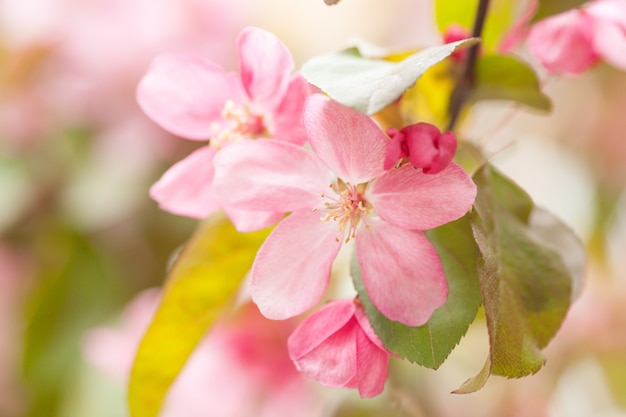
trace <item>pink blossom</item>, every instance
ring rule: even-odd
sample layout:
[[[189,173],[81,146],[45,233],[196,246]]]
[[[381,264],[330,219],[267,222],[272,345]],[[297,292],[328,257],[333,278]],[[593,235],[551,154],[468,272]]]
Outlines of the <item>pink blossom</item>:
[[[306,140],[301,122],[302,111],[309,86],[300,75],[292,75],[295,64],[287,48],[272,34],[257,28],[244,29],[238,39],[239,61],[239,74],[232,73],[201,57],[178,55],[162,55],[156,59],[138,87],[137,98],[142,109],[155,121],[170,132],[192,140],[210,141],[209,145],[201,148],[172,167],[150,190],[151,196],[167,211],[195,218],[203,218],[219,209],[221,205],[216,199],[211,189],[214,172],[213,157],[223,147],[246,139],[271,138],[302,145]],[[264,227],[277,221],[284,211],[250,214],[245,208],[241,211],[225,209],[240,230],[250,230]]]
[[[243,306],[233,318],[217,325],[191,356],[169,392],[161,416],[166,417],[280,417],[284,416],[323,417],[332,411],[319,393],[295,368],[289,357],[285,341],[294,324],[290,322],[272,322],[261,316],[253,303]],[[89,363],[121,383],[127,381],[138,344],[157,307],[159,291],[153,288],[140,294],[124,311],[119,327],[102,327],[91,330],[84,341],[83,351]]]
[[[626,54],[623,53],[626,49],[626,1],[622,0],[598,0],[588,4],[586,11],[593,20],[593,42],[594,50],[608,63],[622,70],[626,70]]]
[[[437,174],[447,167],[452,160],[455,154],[457,146],[457,141],[455,135],[451,132],[441,133],[438,128],[433,125],[426,123],[417,123],[403,128],[399,131],[394,128],[389,128],[387,131],[392,140],[388,142],[384,168],[389,170],[400,158],[408,158],[411,164],[417,168],[422,168],[424,173],[429,174]]]
[[[378,309],[389,318],[413,326],[424,324],[435,309],[446,301],[447,284],[437,252],[421,231],[439,226],[463,216],[474,201],[477,188],[462,168],[452,163],[438,174],[428,175],[408,164],[386,171],[383,166],[389,139],[369,117],[320,95],[314,95],[308,100],[304,115],[304,123],[313,152],[286,142],[272,140],[235,144],[219,152],[215,160],[216,171],[214,188],[221,199],[229,205],[253,210],[293,212],[280,222],[259,250],[251,270],[251,295],[263,314],[272,319],[284,319],[302,313],[316,304],[322,297],[329,281],[331,266],[343,242],[354,238],[365,287]]]
[[[562,73],[579,74],[585,71],[599,60],[599,56],[594,49],[593,32],[593,18],[582,9],[575,9],[543,20],[534,25],[531,29],[528,36],[528,44],[531,51],[548,71],[556,73]]]
[[[324,385],[334,387],[358,388],[361,397],[372,397],[382,393],[388,372],[389,353],[373,330],[360,304],[352,300],[344,300],[329,303],[313,313],[298,326],[288,340],[289,354],[299,370]]]
[[[600,60],[604,60],[619,69],[626,70],[626,56],[622,53],[626,48],[626,2],[622,0],[599,0],[587,3],[584,7],[570,10],[566,12],[543,19],[531,27],[528,34],[528,44],[531,52],[548,71],[558,73],[580,74],[594,65]],[[526,15],[526,20],[531,17]]]

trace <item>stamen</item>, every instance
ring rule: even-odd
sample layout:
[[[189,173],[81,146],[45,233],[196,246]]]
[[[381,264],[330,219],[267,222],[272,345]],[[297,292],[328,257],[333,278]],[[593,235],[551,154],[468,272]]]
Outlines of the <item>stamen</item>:
[[[322,192],[321,196],[325,199],[320,209],[324,211],[324,215],[320,217],[320,221],[336,221],[338,224],[338,235],[335,240],[338,242],[343,239],[347,243],[356,237],[356,231],[362,220],[366,228],[370,228],[364,218],[371,213],[371,207],[363,197],[367,184],[361,184],[354,186],[338,179],[337,183],[331,183],[328,187],[334,191],[328,194]],[[319,208],[316,208],[312,211],[316,212]]]

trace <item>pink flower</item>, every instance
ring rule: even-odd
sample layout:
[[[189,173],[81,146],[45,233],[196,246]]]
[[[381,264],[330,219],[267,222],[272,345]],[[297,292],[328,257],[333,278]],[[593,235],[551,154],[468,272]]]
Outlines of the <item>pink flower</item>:
[[[389,128],[387,132],[391,138],[387,146],[384,168],[389,170],[400,158],[408,158],[411,164],[417,168],[423,168],[423,172],[427,174],[437,174],[447,167],[454,157],[457,147],[457,141],[455,135],[451,132],[441,133],[438,128],[433,125],[426,123],[417,123],[403,128],[399,131],[394,128]]]
[[[581,9],[575,9],[543,20],[534,25],[531,29],[528,36],[528,44],[531,51],[548,71],[556,73],[562,73],[579,74],[585,71],[599,60],[599,56],[594,49],[593,32],[593,21],[590,15]]]
[[[593,42],[594,50],[606,61],[610,64],[622,70],[626,70],[626,36],[626,1],[622,0],[599,0],[591,3],[586,7],[586,11],[593,20]]]
[[[531,27],[528,36],[529,49],[549,72],[560,73],[581,74],[602,59],[619,69],[626,70],[626,57],[623,52],[626,48],[626,0],[597,0],[587,4],[582,8],[574,9],[542,20]]]
[[[228,72],[207,60],[196,56],[166,55],[158,57],[138,87],[137,98],[143,110],[166,130],[192,140],[210,140],[209,146],[202,147],[172,167],[150,190],[151,196],[167,211],[195,218],[203,218],[221,208],[211,189],[214,172],[213,157],[223,147],[246,139],[273,138],[301,145],[306,141],[301,122],[301,114],[308,91],[308,85],[300,75],[291,75],[294,68],[293,58],[285,46],[273,34],[257,28],[247,28],[239,35],[238,44],[240,63],[239,74]],[[251,230],[264,227],[277,221],[284,212],[259,213],[252,215],[244,209],[243,213],[225,208],[240,230]]]
[[[293,322],[272,322],[261,316],[253,303],[243,305],[234,317],[215,326],[204,341],[198,346],[169,391],[161,416],[166,417],[279,417],[286,416],[325,417],[332,411],[320,394],[296,369],[290,359],[286,346],[286,337],[293,328]],[[121,383],[127,380],[138,344],[157,307],[159,291],[153,288],[142,293],[134,299],[124,312],[120,327],[102,327],[91,330],[84,341],[83,351],[89,363]]]
[[[323,385],[334,387],[358,388],[361,397],[372,397],[382,393],[388,372],[389,353],[373,330],[360,304],[352,300],[344,300],[330,303],[313,313],[298,326],[288,340],[289,353],[298,370],[315,379]]]
[[[329,282],[331,266],[343,242],[354,238],[365,287],[378,309],[389,318],[414,327],[425,323],[435,309],[446,301],[447,284],[437,252],[421,231],[439,226],[463,216],[473,203],[477,188],[462,168],[453,163],[438,174],[428,175],[408,164],[385,172],[384,163],[388,138],[369,117],[320,95],[313,95],[306,104],[304,123],[313,152],[286,142],[271,140],[235,144],[221,151],[215,160],[216,172],[213,189],[227,205],[254,210],[292,212],[273,231],[259,250],[250,274],[252,296],[263,314],[272,319],[283,319],[297,315],[312,307],[321,299]]]

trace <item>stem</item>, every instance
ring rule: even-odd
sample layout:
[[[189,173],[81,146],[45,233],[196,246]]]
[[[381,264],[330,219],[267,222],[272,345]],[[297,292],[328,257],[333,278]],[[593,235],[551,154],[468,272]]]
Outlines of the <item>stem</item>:
[[[448,130],[453,130],[456,124],[462,108],[473,85],[474,79],[475,64],[479,49],[480,43],[470,47],[465,59],[463,69],[457,81],[456,87],[450,97],[449,112],[450,118]],[[486,17],[489,4],[489,0],[479,0],[477,11],[472,30],[472,36],[477,38],[481,37]]]

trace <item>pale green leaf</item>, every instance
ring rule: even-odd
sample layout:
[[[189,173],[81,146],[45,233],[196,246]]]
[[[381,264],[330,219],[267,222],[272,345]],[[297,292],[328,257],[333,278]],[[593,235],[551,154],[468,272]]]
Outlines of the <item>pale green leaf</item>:
[[[502,55],[485,55],[477,59],[475,71],[475,83],[467,100],[473,102],[483,100],[508,100],[529,106],[542,111],[550,111],[552,107],[551,99],[541,91],[539,81],[533,69],[515,57]]]
[[[350,49],[313,58],[304,64],[301,71],[304,77],[312,84],[318,87],[336,101],[369,115],[376,113],[395,101],[425,73],[428,69],[452,54],[455,50],[475,44],[477,39],[470,39],[429,48],[411,55],[399,62],[392,62],[374,59],[362,58],[355,47]]]
[[[214,217],[202,224],[184,248],[171,269],[158,310],[140,345],[132,371],[129,389],[129,405],[132,417],[156,417],[169,387],[198,343],[216,319],[231,302],[242,280],[248,271],[259,247],[268,234],[267,230],[245,234],[238,233],[228,221],[220,217]]]
[[[476,265],[479,253],[466,216],[456,221],[427,232],[427,236],[439,253],[449,285],[449,294],[446,303],[435,311],[427,323],[418,327],[409,327],[388,319],[380,313],[372,303],[363,286],[358,262],[354,256],[351,272],[362,304],[374,329],[388,349],[403,358],[420,365],[435,369],[442,364],[467,331],[475,316],[481,302]]]

